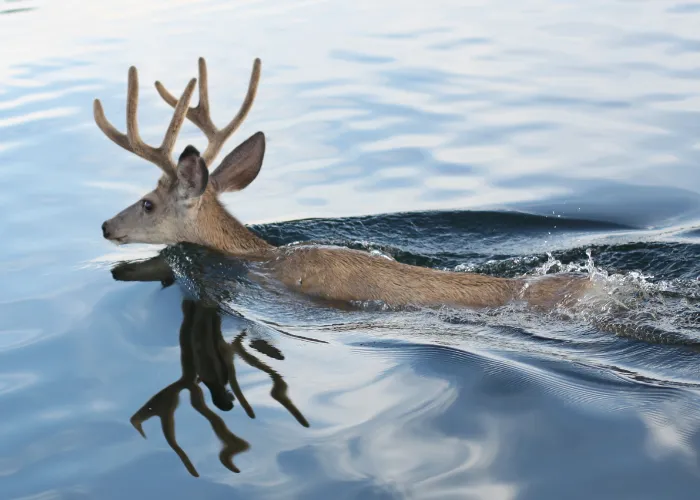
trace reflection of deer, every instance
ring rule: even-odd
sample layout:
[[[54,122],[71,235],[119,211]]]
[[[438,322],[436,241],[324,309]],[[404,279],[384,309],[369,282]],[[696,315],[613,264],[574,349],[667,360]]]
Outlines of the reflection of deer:
[[[179,338],[182,372],[180,378],[157,393],[131,417],[131,423],[145,439],[142,423],[155,415],[159,417],[165,439],[191,474],[198,477],[198,473],[186,454],[176,441],[174,415],[179,403],[179,394],[184,389],[189,389],[191,406],[209,421],[214,432],[223,445],[218,456],[222,464],[233,472],[240,472],[233,462],[233,457],[249,448],[249,443],[231,432],[221,417],[207,406],[198,381],[203,382],[210,391],[213,403],[221,410],[228,411],[233,408],[233,402],[236,398],[250,418],[255,418],[255,413],[245,397],[237,381],[233,357],[238,356],[251,366],[268,374],[272,380],[271,396],[290,412],[301,425],[308,427],[308,422],[287,395],[288,386],[277,372],[248,352],[243,343],[247,333],[243,329],[230,344],[225,341],[221,329],[221,316],[218,307],[203,300],[182,299],[183,318]],[[145,261],[121,263],[112,269],[114,279],[121,281],[159,281],[166,287],[174,283],[174,275],[164,259],[159,256]],[[257,339],[250,342],[251,347],[275,359],[285,359],[279,350],[262,339]],[[228,383],[233,394],[226,389]]]

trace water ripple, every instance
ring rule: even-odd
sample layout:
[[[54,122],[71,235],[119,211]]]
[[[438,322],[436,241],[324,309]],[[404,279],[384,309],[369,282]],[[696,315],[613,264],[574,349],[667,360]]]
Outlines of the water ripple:
[[[232,3],[219,0],[62,2],[0,1],[0,157],[2,250],[0,254],[0,399],[6,424],[0,432],[0,498],[152,498],[156,493],[177,498],[538,498],[695,498],[698,492],[700,293],[700,86],[699,3],[684,1],[496,2],[444,0],[407,6],[403,2],[253,1]],[[229,209],[275,245],[307,240],[365,250],[402,262],[460,272],[474,271],[501,276],[588,273],[603,285],[606,299],[577,314],[565,310],[543,317],[514,306],[492,311],[390,310],[374,303],[343,312],[239,282],[219,259],[180,248],[168,249],[181,287],[162,282],[116,283],[107,268],[121,260],[151,258],[157,249],[115,248],[101,238],[100,223],[152,188],[161,172],[108,141],[93,124],[92,100],[99,96],[112,123],[123,129],[127,67],[137,65],[140,78],[139,129],[145,140],[158,143],[172,113],[151,85],[157,78],[177,92],[195,75],[197,56],[207,57],[213,120],[222,124],[240,106],[253,57],[262,57],[263,74],[255,106],[228,148],[260,129],[269,144],[260,178],[245,191],[223,197]],[[251,447],[236,457],[239,475],[221,467],[219,439],[183,392],[176,413],[177,439],[201,475],[191,479],[153,420],[143,424],[147,442],[129,424],[129,415],[182,374],[182,296],[195,288],[221,300],[222,340],[230,343],[246,327],[249,351],[271,371],[236,361],[240,389],[256,412],[252,420],[237,399],[229,412],[213,412]],[[270,393],[281,381],[309,425],[303,427]],[[175,148],[206,145],[202,134],[187,123]]]

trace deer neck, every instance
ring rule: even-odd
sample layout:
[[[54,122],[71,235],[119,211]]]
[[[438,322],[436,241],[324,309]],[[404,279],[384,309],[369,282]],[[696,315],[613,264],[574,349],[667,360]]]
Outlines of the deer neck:
[[[203,205],[198,212],[195,228],[197,243],[227,254],[239,256],[261,257],[265,255],[274,247],[248,229],[224,208],[220,201],[214,195],[208,196],[204,195],[202,202]]]

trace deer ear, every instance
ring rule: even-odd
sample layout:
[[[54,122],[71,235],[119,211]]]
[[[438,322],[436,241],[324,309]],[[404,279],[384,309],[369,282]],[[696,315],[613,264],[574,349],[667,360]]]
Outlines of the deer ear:
[[[262,165],[265,151],[265,137],[263,132],[256,132],[237,147],[224,158],[220,164],[212,174],[212,182],[216,191],[220,193],[230,191],[236,191],[241,190],[248,186],[258,175]]]
[[[178,183],[177,184],[178,193],[182,198],[187,199],[201,196],[206,189],[209,177],[209,173],[204,160],[200,157],[199,152],[195,147],[188,145],[178,159],[177,174]]]

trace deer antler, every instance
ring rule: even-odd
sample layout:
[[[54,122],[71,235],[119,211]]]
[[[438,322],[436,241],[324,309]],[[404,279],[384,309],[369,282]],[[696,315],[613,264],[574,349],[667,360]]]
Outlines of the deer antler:
[[[259,58],[255,59],[246,96],[238,112],[224,128],[218,129],[213,123],[211,119],[208,94],[208,86],[207,69],[205,59],[200,57],[198,61],[199,71],[199,102],[196,107],[187,109],[187,118],[203,132],[209,141],[207,148],[201,156],[208,166],[215,159],[225,142],[242,123],[252,107],[255,98],[260,77],[261,63]],[[161,97],[172,107],[176,107],[180,102],[166,89],[160,81],[156,81],[155,86]]]
[[[99,98],[94,100],[94,118],[97,125],[108,138],[121,147],[156,165],[172,178],[176,178],[176,165],[172,157],[172,151],[180,130],[183,124],[196,81],[195,77],[191,79],[179,100],[174,100],[175,109],[168,128],[160,146],[156,147],[145,144],[139,135],[137,118],[138,100],[138,76],[136,67],[130,66],[128,76],[127,106],[126,115],[127,134],[120,133],[106,118]]]

